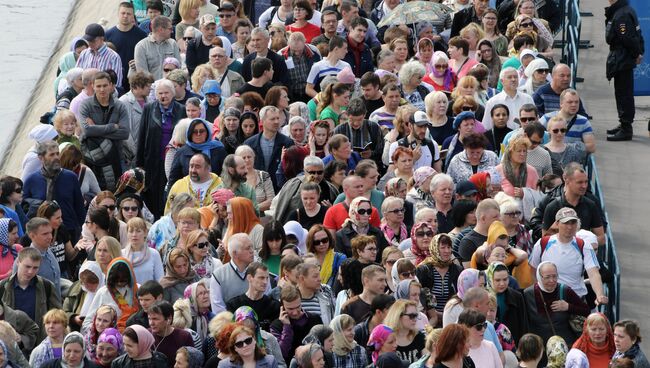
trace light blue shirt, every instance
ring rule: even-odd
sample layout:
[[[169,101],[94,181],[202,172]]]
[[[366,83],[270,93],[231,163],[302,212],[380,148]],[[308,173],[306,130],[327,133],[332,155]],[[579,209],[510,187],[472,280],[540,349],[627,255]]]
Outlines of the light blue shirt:
[[[265,167],[268,168],[270,163],[273,152],[275,141],[275,136],[273,139],[269,140],[262,134],[260,138],[260,145],[262,152],[265,164]]]

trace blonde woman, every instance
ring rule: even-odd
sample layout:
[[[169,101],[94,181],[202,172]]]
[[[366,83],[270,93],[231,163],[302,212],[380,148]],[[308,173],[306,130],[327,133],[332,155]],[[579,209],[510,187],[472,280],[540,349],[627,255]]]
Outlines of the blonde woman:
[[[164,165],[165,176],[169,177],[171,170],[173,161],[179,149],[184,146],[187,140],[187,129],[191,120],[193,120],[189,118],[185,118],[180,120],[174,128],[170,141],[166,148],[165,154]]]
[[[468,55],[470,59],[477,60],[477,45],[479,41],[485,37],[485,33],[481,27],[481,26],[476,23],[471,23],[461,29],[460,33],[460,37],[467,41],[469,45],[469,53]]]
[[[137,282],[141,284],[150,280],[160,280],[164,274],[162,261],[160,255],[155,249],[151,248],[146,245],[146,238],[148,231],[147,223],[141,218],[136,217],[129,220],[127,224],[128,244],[122,251],[122,255],[131,262],[136,278]]]
[[[103,273],[106,274],[108,266],[113,259],[122,256],[122,251],[121,244],[114,238],[110,236],[105,236],[100,238],[95,248],[95,260],[100,267]]]
[[[200,25],[199,24],[199,9],[203,2],[200,0],[180,0],[180,2],[178,10],[181,17],[181,22],[178,23],[175,28],[176,41],[184,44],[185,42],[183,38],[186,28],[193,27],[198,30]],[[185,47],[180,47],[183,49]]]
[[[416,302],[410,300],[400,299],[393,304],[388,311],[384,320],[384,324],[391,328],[397,336],[397,355],[403,360],[413,363],[422,357],[425,347],[425,334],[421,331],[417,330],[416,325],[419,315]]]
[[[43,324],[42,328],[47,334],[45,338],[39,345],[35,347],[31,354],[29,362],[30,366],[34,368],[38,368],[46,362],[57,358],[61,358],[63,354],[63,342],[64,338],[68,332],[68,319],[66,313],[60,309],[52,309],[43,316]]]
[[[440,90],[427,95],[425,98],[425,106],[427,117],[431,125],[430,129],[431,137],[436,143],[441,144],[446,138],[455,134],[455,130],[453,128],[453,118],[448,116],[447,113],[449,102],[446,94]]]
[[[203,95],[201,91],[204,84],[206,80],[215,80],[216,77],[213,68],[208,64],[202,64],[197,66],[192,74],[191,78],[192,90],[203,97]]]

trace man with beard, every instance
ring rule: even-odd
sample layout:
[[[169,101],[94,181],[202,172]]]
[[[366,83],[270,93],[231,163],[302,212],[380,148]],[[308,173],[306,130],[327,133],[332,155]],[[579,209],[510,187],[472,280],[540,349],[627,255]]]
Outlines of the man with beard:
[[[188,193],[195,199],[195,205],[197,208],[212,205],[212,194],[222,182],[221,178],[218,175],[211,172],[211,159],[204,153],[200,152],[194,154],[189,161],[189,174],[183,178],[176,181],[170,190],[165,210],[166,214],[169,211],[171,203],[170,198],[174,198],[178,194],[183,192]]]
[[[41,170],[30,175],[26,178],[23,188],[23,198],[29,205],[28,217],[33,217],[41,203],[46,200],[56,200],[62,211],[63,225],[72,236],[73,242],[77,240],[86,216],[83,197],[80,188],[79,180],[74,172],[61,168],[58,144],[53,141],[45,141],[37,145],[37,154],[42,164]]]
[[[221,176],[222,183],[217,187],[229,189],[234,193],[235,197],[243,197],[251,200],[256,211],[259,215],[259,208],[256,199],[255,189],[246,183],[246,175],[247,171],[245,161],[239,156],[230,153],[224,160]]]
[[[429,166],[438,172],[442,172],[442,160],[441,162],[438,143],[427,137],[430,125],[426,113],[421,111],[417,111],[409,117],[410,132],[409,135],[391,144],[389,151],[389,156],[391,158],[398,146],[410,148],[414,153],[417,158],[413,163],[413,169],[414,171],[421,167]]]

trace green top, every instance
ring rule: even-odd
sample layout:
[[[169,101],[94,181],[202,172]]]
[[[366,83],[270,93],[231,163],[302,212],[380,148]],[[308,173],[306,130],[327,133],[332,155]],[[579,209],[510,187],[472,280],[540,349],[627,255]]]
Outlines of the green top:
[[[318,118],[319,120],[323,120],[330,119],[335,122],[335,126],[338,126],[339,122],[339,114],[338,114],[329,106],[328,106],[322,110]],[[345,109],[345,107],[342,107],[343,112]]]
[[[262,263],[268,267],[270,273],[275,274],[273,275],[279,276],[280,274],[280,265],[281,255],[270,255],[268,259],[267,260],[263,260]]]
[[[503,64],[501,68],[502,70],[506,68],[507,67],[512,67],[518,70],[521,66],[521,62],[518,57],[519,56],[513,56],[506,60]],[[500,78],[497,87],[498,92],[502,91],[503,86],[501,81]]]

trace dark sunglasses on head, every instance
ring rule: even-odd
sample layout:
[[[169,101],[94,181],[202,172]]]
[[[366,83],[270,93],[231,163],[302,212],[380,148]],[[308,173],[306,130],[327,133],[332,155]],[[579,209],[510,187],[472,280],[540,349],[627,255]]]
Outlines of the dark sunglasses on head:
[[[418,314],[416,313],[403,313],[402,316],[406,316],[410,318],[412,320],[414,320],[418,318]]]
[[[137,212],[139,209],[139,207],[137,206],[122,206],[121,209],[128,212]]]
[[[202,249],[210,246],[210,243],[208,242],[203,242],[199,243],[196,243],[196,247],[200,249]]]
[[[431,231],[427,231],[425,232],[416,232],[416,237],[433,237],[434,235],[435,234]]]
[[[328,244],[329,242],[329,238],[325,237],[327,238],[319,239],[314,239],[313,243],[315,247],[316,246],[323,244]]]
[[[557,129],[552,129],[551,131],[556,134],[560,133],[564,133],[563,134],[567,132],[567,129],[565,128],[558,128],[560,129],[555,128]]]
[[[103,207],[111,211],[114,211],[116,209],[116,205],[107,205],[103,206]]]
[[[372,209],[358,209],[357,212],[360,215],[371,215],[372,211]]]
[[[487,321],[484,321],[484,322],[476,324],[477,325],[471,326],[473,327],[479,331],[483,330],[487,328]]]
[[[249,337],[245,339],[240,341],[235,342],[234,346],[237,348],[242,348],[251,344],[252,344],[253,340],[253,338],[251,337]]]

